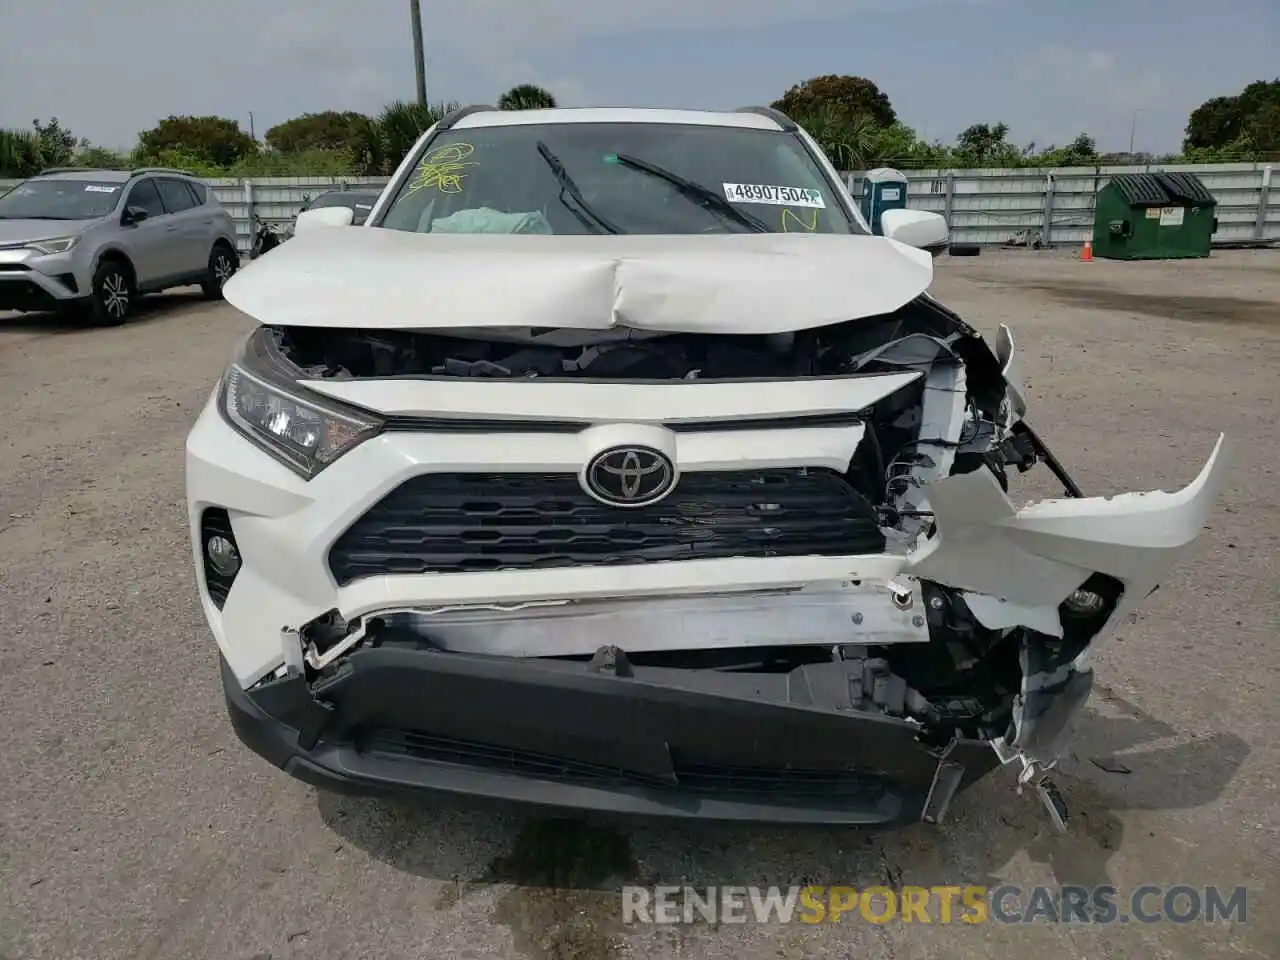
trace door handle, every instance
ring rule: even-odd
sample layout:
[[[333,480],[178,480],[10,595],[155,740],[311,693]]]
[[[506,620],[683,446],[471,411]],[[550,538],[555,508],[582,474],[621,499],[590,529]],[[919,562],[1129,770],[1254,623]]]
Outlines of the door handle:
[[[177,232],[178,228],[176,225],[171,225],[166,228],[166,232]]]

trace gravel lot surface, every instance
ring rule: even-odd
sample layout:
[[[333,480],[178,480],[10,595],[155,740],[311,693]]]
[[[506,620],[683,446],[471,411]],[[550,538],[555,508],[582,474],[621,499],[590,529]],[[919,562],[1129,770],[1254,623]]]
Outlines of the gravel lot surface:
[[[1280,916],[1267,905],[1277,897],[1277,636],[1280,625],[1277,403],[1280,363],[1280,252],[1235,252],[1186,263],[1080,263],[1065,255],[999,251],[940,262],[935,292],[987,332],[1008,321],[1018,335],[1033,399],[1032,420],[1089,493],[1181,486],[1194,477],[1220,431],[1234,441],[1228,489],[1195,553],[1097,658],[1100,688],[1060,780],[1075,818],[1067,837],[1054,835],[1036,802],[1013,791],[1011,771],[1001,771],[961,799],[947,826],[886,831],[751,829],[641,822],[576,822],[325,797],[268,767],[236,742],[224,713],[213,645],[196,606],[183,503],[183,438],[247,321],[184,292],[157,299],[128,327],[100,331],[0,313],[0,654],[0,726],[6,733],[0,789],[0,959],[215,958],[541,958],[702,957],[744,960],[1029,956],[1167,958],[1280,956]],[[1245,925],[872,925],[850,916],[841,925],[620,927],[619,885],[628,882],[708,884],[1115,884],[1124,894],[1142,883],[1249,886]]]

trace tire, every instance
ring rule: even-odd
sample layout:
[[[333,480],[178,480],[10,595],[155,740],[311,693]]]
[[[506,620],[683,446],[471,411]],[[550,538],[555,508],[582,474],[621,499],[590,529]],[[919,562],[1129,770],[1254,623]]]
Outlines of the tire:
[[[136,287],[129,267],[117,259],[109,259],[100,263],[93,277],[91,294],[89,300],[89,315],[95,325],[107,327],[123,325],[132,313],[137,298]]]
[[[208,264],[206,278],[201,284],[203,293],[206,299],[219,300],[223,297],[222,289],[226,282],[234,275],[239,265],[239,257],[226,243],[218,243],[211,251]]]

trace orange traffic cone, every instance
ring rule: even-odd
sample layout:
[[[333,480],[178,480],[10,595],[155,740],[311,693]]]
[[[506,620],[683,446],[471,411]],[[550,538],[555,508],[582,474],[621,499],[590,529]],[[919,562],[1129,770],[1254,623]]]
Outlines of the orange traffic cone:
[[[1093,261],[1092,244],[1091,240],[1085,240],[1081,252],[1080,258],[1082,262],[1089,262]]]

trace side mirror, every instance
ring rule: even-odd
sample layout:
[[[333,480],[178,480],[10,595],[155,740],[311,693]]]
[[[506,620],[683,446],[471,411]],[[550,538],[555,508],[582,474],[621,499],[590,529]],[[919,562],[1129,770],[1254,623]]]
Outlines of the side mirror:
[[[350,207],[336,206],[304,211],[297,216],[293,232],[296,237],[312,230],[334,227],[341,227],[350,226],[354,219],[354,212]]]
[[[135,224],[147,220],[149,215],[145,208],[134,206],[130,206],[126,208],[124,215],[124,222],[127,224]]]
[[[937,213],[926,211],[907,209],[892,209],[884,211],[881,215],[881,227],[884,236],[916,248],[928,250],[947,246],[949,238],[949,229],[945,218]]]

